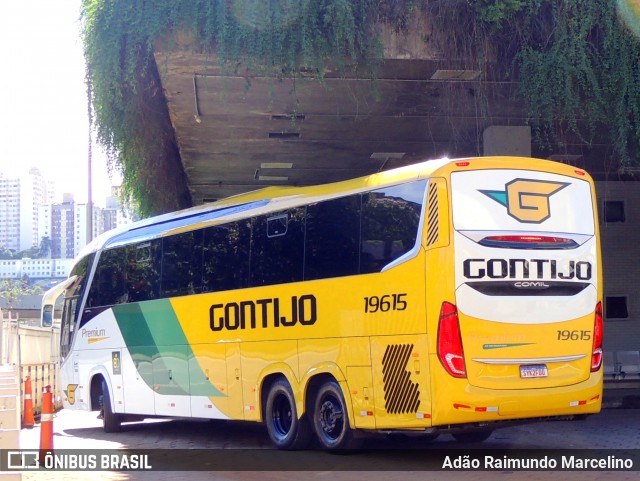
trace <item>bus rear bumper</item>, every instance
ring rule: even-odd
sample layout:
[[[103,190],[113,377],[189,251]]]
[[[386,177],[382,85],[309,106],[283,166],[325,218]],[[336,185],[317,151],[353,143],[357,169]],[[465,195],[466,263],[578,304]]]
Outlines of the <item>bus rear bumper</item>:
[[[464,380],[449,381],[446,391],[433,399],[434,411],[432,415],[433,426],[508,420],[582,416],[581,415],[597,413],[602,409],[602,373],[598,372],[591,375],[587,381],[573,385],[553,388],[512,390],[493,390],[471,386]]]

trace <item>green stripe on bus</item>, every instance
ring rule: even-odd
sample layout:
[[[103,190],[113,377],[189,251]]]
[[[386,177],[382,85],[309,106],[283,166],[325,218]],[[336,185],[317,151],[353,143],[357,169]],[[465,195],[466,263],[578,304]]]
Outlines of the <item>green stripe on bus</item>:
[[[208,380],[197,362],[190,362],[195,356],[186,338],[169,300],[164,299],[139,303],[120,304],[112,308],[127,347],[141,377],[149,387],[159,394],[218,396],[225,396]]]

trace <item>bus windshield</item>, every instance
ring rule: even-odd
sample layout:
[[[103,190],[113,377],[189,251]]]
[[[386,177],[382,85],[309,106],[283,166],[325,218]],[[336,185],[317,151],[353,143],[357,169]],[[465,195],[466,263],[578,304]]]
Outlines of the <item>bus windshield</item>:
[[[79,301],[85,289],[88,270],[91,266],[94,255],[89,255],[78,262],[73,269],[70,275],[70,279],[75,278],[66,289],[64,295],[64,304],[62,318],[60,340],[60,355],[63,360],[68,355],[73,337],[76,322],[78,315],[80,302]]]

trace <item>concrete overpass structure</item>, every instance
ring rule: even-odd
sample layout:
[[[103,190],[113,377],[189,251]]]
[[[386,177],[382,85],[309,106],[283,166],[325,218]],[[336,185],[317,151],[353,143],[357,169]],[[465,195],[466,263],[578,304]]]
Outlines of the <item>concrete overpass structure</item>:
[[[443,58],[436,44],[424,39],[430,28],[426,21],[417,19],[406,33],[398,33],[389,28],[383,31],[384,57],[375,84],[366,76],[355,72],[345,75],[329,69],[323,81],[308,78],[296,79],[257,76],[232,75],[222,70],[217,59],[202,52],[194,39],[185,34],[173,36],[170,42],[157,41],[154,53],[193,202],[197,204],[271,185],[309,185],[347,179],[415,162],[427,158],[473,156],[487,154],[508,154],[552,158],[585,168],[604,179],[604,159],[610,145],[585,145],[577,140],[569,142],[561,152],[544,151],[532,144],[524,105],[517,95],[518,84],[511,69],[490,58],[482,62],[468,58]]]

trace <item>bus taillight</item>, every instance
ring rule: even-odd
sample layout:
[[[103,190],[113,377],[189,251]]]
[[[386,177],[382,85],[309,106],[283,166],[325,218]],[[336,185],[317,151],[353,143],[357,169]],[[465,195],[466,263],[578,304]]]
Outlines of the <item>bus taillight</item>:
[[[603,320],[602,303],[598,301],[595,311],[594,331],[592,356],[591,367],[591,372],[596,372],[601,368],[603,353],[602,349],[603,337]]]
[[[442,305],[439,319],[437,351],[438,357],[444,368],[451,376],[459,378],[466,378],[466,371],[457,310],[456,306],[445,301]]]
[[[579,246],[577,242],[571,239],[554,236],[528,235],[496,235],[485,237],[480,240],[479,244],[488,247],[524,249],[573,249]]]

